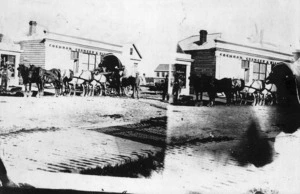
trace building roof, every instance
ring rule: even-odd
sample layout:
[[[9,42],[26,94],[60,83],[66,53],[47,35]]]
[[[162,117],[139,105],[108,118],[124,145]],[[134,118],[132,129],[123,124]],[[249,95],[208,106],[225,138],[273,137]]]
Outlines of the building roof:
[[[78,45],[91,48],[103,50],[110,52],[122,53],[122,51],[123,45],[119,44],[110,43],[102,41],[75,36],[70,35],[66,34],[62,34],[42,29],[42,27],[38,25],[36,26],[39,27],[35,29],[37,29],[35,33],[31,35],[27,35],[21,38],[20,38],[18,42],[28,41],[35,40],[48,41],[46,40],[53,41],[64,43],[69,43]]]
[[[139,51],[135,45],[136,44],[132,44],[137,53],[142,60],[142,57]]]
[[[20,54],[21,50],[20,46],[19,44],[15,44],[8,36],[2,34],[1,33],[2,37],[0,41],[0,51],[13,52],[19,52]]]
[[[215,33],[213,34],[207,34],[207,41],[201,45],[200,44],[200,35],[194,35],[184,39],[180,41],[179,41],[177,50],[189,51],[192,50],[203,50],[210,49],[215,47],[215,39],[221,38],[221,33]]]
[[[214,34],[207,34],[207,41],[201,45],[199,44],[200,40],[200,36],[198,35],[189,37],[178,42],[178,47],[185,52],[192,51],[202,50],[215,49],[221,52],[237,53],[244,57],[249,56],[256,58],[265,58],[269,60],[284,61],[290,61],[292,56],[292,52],[288,49],[282,48],[270,43],[264,42],[259,42],[251,41],[250,39],[243,41],[238,42],[229,40],[224,40],[219,33]]]
[[[240,41],[238,42],[233,40],[225,39],[221,37],[221,33],[215,33],[211,34],[207,34],[207,41],[201,45],[199,44],[200,40],[200,35],[194,35],[179,41],[178,45],[180,49],[184,50],[182,51],[202,50],[210,49],[215,48],[217,47],[216,43],[217,41],[222,42],[224,42],[241,46],[250,47],[256,49],[272,51],[286,53],[290,53],[288,49],[283,48],[279,47],[274,44],[266,42],[255,42],[250,40],[249,38],[244,41]]]
[[[158,72],[164,72],[162,71],[167,72],[169,71],[169,64],[159,64],[155,70],[153,71]],[[171,71],[175,71],[175,65],[173,64],[171,68],[172,68]]]

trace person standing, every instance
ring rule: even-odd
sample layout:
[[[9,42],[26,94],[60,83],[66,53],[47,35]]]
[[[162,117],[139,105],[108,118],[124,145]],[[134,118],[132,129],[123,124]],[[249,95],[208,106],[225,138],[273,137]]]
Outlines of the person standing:
[[[139,76],[139,72],[137,72],[136,75],[134,82],[135,80],[135,82],[133,86],[133,91],[132,98],[136,98],[134,97],[136,92],[137,98],[138,100],[139,98],[140,87],[141,81],[141,77]]]
[[[162,101],[166,100],[165,99],[166,97],[168,102],[169,99],[168,91],[168,87],[169,79],[168,81],[169,77],[168,79],[168,74],[167,74],[164,80],[163,86]]]
[[[172,94],[174,97],[174,103],[176,103],[178,99],[180,87],[179,78],[179,76],[176,72],[174,76],[173,89]]]
[[[7,66],[4,66],[4,67],[1,72],[1,87],[4,92],[8,91],[7,90],[7,87],[9,79],[9,69],[8,71]]]
[[[144,72],[143,75],[141,78],[141,85],[145,86],[146,84],[146,77]]]

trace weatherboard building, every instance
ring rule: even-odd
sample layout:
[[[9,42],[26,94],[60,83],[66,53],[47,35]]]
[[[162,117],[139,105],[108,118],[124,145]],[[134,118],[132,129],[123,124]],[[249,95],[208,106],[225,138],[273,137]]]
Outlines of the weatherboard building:
[[[228,78],[237,78],[244,79],[246,82],[254,80],[265,80],[273,65],[274,65],[280,62],[291,62],[293,54],[289,51],[280,49],[274,46],[265,44],[261,42],[251,42],[249,41],[245,43],[229,41],[221,38],[221,33],[209,34],[205,30],[201,30],[199,35],[189,37],[183,40],[179,41],[178,45],[177,52],[189,54],[192,56],[193,61],[191,65],[191,73],[198,75],[204,74],[213,76],[219,79],[227,77]]]
[[[100,63],[103,57],[107,57],[105,61],[110,61],[110,64],[113,68],[117,66],[119,68],[124,65],[129,75],[135,75],[141,62],[142,57],[136,46],[133,44],[128,44],[124,45],[111,43],[95,40],[47,31],[37,32],[37,22],[33,21],[29,21],[29,31],[28,36],[19,42],[22,52],[20,56],[20,63],[31,64],[42,67],[46,69],[57,68],[74,70],[75,73],[84,70],[94,70]]]

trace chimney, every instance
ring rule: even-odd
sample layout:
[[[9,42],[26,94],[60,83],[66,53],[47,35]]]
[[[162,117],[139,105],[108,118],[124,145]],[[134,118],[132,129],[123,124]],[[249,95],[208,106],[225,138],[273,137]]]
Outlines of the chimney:
[[[201,45],[206,42],[207,42],[207,31],[205,30],[200,30],[200,45]]]
[[[29,28],[29,36],[34,35],[36,32],[36,28],[37,22],[35,21],[30,21],[29,24],[30,25]]]
[[[0,33],[0,42],[2,42],[3,36],[4,35]]]

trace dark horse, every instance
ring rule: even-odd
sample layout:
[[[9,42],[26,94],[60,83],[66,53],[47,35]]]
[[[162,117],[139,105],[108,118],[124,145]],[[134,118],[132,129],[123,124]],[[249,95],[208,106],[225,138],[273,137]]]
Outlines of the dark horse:
[[[24,97],[29,96],[31,96],[31,85],[32,83],[36,83],[38,90],[37,98],[38,97],[41,95],[42,95],[42,86],[43,88],[42,82],[43,84],[42,79],[44,71],[41,69],[39,69],[33,73],[31,67],[32,69],[32,64],[30,67],[23,65],[25,64],[20,64],[18,68],[18,70],[23,80],[24,87],[25,87]],[[27,86],[28,84],[29,88],[27,90]]]
[[[62,90],[61,93],[64,94],[70,95],[71,92],[70,83],[72,81],[74,74],[74,72],[72,70],[68,69],[60,69],[61,77]]]
[[[196,104],[198,104],[199,98],[199,93],[200,95],[200,105],[203,105],[203,100],[202,102],[203,96],[203,92],[207,92],[210,100],[210,103],[208,104],[211,104],[211,100],[213,99],[212,87],[211,89],[212,86],[210,85],[211,81],[214,78],[211,76],[204,75],[198,76],[194,74],[191,74],[190,78],[189,76],[190,82],[190,87],[191,85],[194,89],[194,90],[196,97]]]
[[[300,104],[299,93],[300,89],[299,84],[299,82],[291,69],[290,64],[283,63],[279,63],[273,67],[271,72],[267,78],[266,81],[267,84],[272,83],[276,85],[277,89],[277,100],[279,104]]]
[[[136,77],[131,76],[127,77],[123,77],[121,81],[121,87],[122,93],[125,93],[125,95],[128,95],[130,90],[131,88],[133,92],[131,96],[133,98],[135,98],[135,92],[138,100],[139,98],[139,93],[141,81],[139,74],[136,74]]]
[[[39,95],[44,95],[44,85],[47,84],[51,84],[54,86],[55,90],[55,94],[57,97],[60,93],[61,83],[61,77],[60,70],[55,68],[48,70],[43,69],[43,68],[32,65],[30,65],[29,71],[28,78],[32,80],[38,80],[37,86],[39,84],[40,86],[39,91]]]
[[[58,96],[61,94],[61,91],[60,91],[63,85],[62,81],[61,72],[59,69],[53,68],[54,69],[46,70],[44,68],[44,73],[42,79],[43,84],[42,87],[42,92],[44,89],[45,84],[52,84],[54,86],[55,90],[55,95]]]
[[[219,80],[214,78],[210,80],[210,86],[209,93],[212,93],[209,95],[211,98],[210,106],[213,106],[215,102],[215,98],[218,92],[219,93],[224,93],[226,97],[226,104],[229,105],[231,104],[232,94],[233,93],[232,80],[231,78],[224,78]]]

